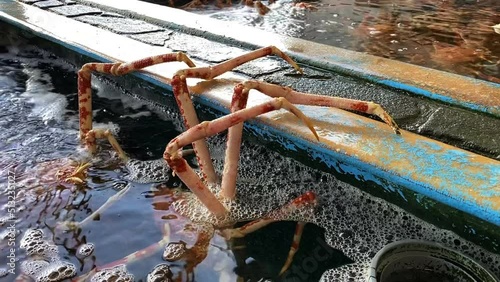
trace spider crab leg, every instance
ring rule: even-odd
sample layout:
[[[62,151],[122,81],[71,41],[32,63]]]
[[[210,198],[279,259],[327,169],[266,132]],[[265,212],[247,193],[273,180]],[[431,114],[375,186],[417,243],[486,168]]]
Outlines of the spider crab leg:
[[[298,71],[302,73],[300,68],[290,57],[274,46],[262,48],[212,66],[191,68],[178,71],[173,77],[171,82],[175,98],[183,116],[185,125],[188,129],[200,123],[191,100],[186,81],[187,78],[196,78],[210,80],[247,62],[269,55],[275,55],[280,57],[289,63]],[[209,183],[217,183],[217,178],[205,140],[197,140],[193,144],[197,157],[199,165],[205,181]]]
[[[271,97],[283,97],[293,104],[311,105],[318,106],[325,106],[357,111],[378,116],[393,129],[395,133],[400,134],[399,128],[391,117],[380,105],[370,102],[363,101],[344,98],[296,92],[292,88],[272,84],[261,81],[246,81],[239,84],[234,88],[234,92],[231,103],[231,112],[235,112],[246,107],[249,91],[255,89]],[[240,152],[240,147],[242,136],[243,124],[241,123],[228,129],[228,137],[224,169],[221,187],[221,196],[230,199],[234,199],[236,191],[237,170]]]
[[[291,112],[305,122],[315,136],[319,138],[312,124],[306,116],[299,110],[285,99],[281,97],[252,107],[243,109],[233,113],[211,121],[205,121],[191,128],[172,140],[166,147],[163,157],[178,176],[208,209],[213,214],[217,217],[224,217],[228,211],[208,188],[204,182],[197,175],[194,171],[178,153],[182,148],[196,140],[202,139],[219,133],[235,125],[257,116],[274,110],[285,109]]]
[[[184,62],[190,67],[195,67],[194,63],[183,53],[179,52],[180,53],[172,53],[154,56],[126,63],[116,62],[118,63],[88,63],[82,66],[78,73],[78,95],[79,107],[80,129],[80,140],[85,143],[92,153],[96,150],[95,138],[107,138],[111,141],[110,133],[105,134],[100,131],[94,131],[89,138],[90,139],[86,141],[88,133],[92,130],[92,101],[91,76],[92,72],[96,72],[118,76],[127,74],[140,69],[157,64],[175,61]],[[115,149],[120,148],[118,152],[123,157],[123,152],[117,142],[111,143]]]
[[[272,84],[261,81],[247,81],[243,83],[244,89],[255,89],[271,97],[285,97],[290,103],[303,105],[320,106],[333,107],[346,110],[350,110],[368,114],[376,115],[393,129],[396,134],[400,134],[400,130],[398,126],[389,114],[378,104],[371,102],[364,101],[345,98],[305,93],[296,91],[289,87]]]
[[[87,132],[85,139],[85,143],[91,154],[94,154],[96,150],[96,139],[107,139],[112,146],[114,150],[118,153],[119,158],[125,163],[128,161],[128,158],[125,152],[124,152],[114,136],[112,134],[110,130],[98,129],[92,129]]]
[[[241,238],[266,226],[271,223],[283,220],[285,218],[291,217],[295,211],[302,210],[306,208],[314,208],[317,204],[316,196],[314,192],[309,191],[305,193],[279,209],[270,213],[264,217],[246,224],[240,228],[226,229],[221,231],[222,235],[228,240],[232,238]],[[299,247],[301,238],[306,222],[297,222],[297,224],[290,250],[286,260],[279,274],[280,276],[288,269],[292,262],[293,258]]]

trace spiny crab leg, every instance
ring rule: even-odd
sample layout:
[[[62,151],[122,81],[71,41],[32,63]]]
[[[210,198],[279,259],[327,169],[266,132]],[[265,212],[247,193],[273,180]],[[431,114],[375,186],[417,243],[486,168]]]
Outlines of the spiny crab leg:
[[[224,168],[222,176],[220,195],[227,199],[234,199],[236,195],[236,185],[238,170],[238,164],[240,156],[242,137],[243,123],[239,123],[229,128],[228,131],[227,143],[225,155]],[[248,97],[248,90],[244,89],[240,83],[234,88],[234,92],[232,98],[230,110],[233,113],[246,108]]]
[[[295,104],[334,107],[346,110],[351,110],[368,114],[372,114],[377,116],[380,118],[392,128],[396,134],[400,134],[400,130],[398,126],[389,114],[378,104],[371,102],[338,97],[304,93],[296,91],[288,87],[268,83],[261,81],[247,81],[243,83],[244,89],[256,89],[269,96],[274,97],[284,97],[291,103]]]
[[[183,53],[179,52],[180,53],[172,53],[154,56],[126,63],[116,62],[118,63],[88,63],[82,66],[78,73],[78,94],[79,106],[80,128],[80,138],[83,142],[87,134],[92,128],[92,107],[91,72],[97,72],[119,76],[150,66],[161,63],[174,61],[185,62],[190,67],[195,67],[194,63]],[[95,150],[95,148],[90,150]]]
[[[163,157],[169,165],[179,177],[207,208],[211,212],[217,217],[224,217],[227,212],[226,208],[219,202],[215,196],[187,163],[178,153],[183,147],[197,140],[211,136],[221,132],[237,124],[265,113],[280,109],[285,109],[291,112],[302,120],[307,125],[318,140],[320,140],[311,122],[300,110],[283,98],[276,98],[272,100],[252,107],[243,109],[234,113],[219,118],[212,121],[205,121],[191,128],[177,137],[170,141],[165,150]]]
[[[178,71],[173,77],[171,82],[175,98],[183,116],[185,125],[188,129],[200,123],[192,103],[188,89],[186,79],[189,78],[212,79],[241,65],[247,62],[269,55],[275,55],[281,57],[295,68],[298,72],[303,73],[300,68],[290,57],[274,46],[271,46],[259,49],[229,60],[213,66],[203,67],[197,67]],[[205,140],[197,140],[193,144],[197,157],[200,168],[203,174],[204,180],[209,183],[217,183],[217,178]]]

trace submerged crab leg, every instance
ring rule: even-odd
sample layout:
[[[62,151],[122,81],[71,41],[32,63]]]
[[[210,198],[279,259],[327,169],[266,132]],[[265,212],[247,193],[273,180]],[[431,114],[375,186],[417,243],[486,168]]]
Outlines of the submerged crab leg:
[[[182,112],[185,124],[188,129],[200,123],[193,106],[188,89],[186,79],[189,78],[212,79],[245,63],[269,55],[275,55],[281,57],[290,64],[298,71],[302,73],[301,69],[293,60],[280,50],[273,46],[263,48],[259,49],[229,60],[213,66],[201,67],[192,68],[178,71],[173,77],[171,82],[177,103]],[[205,140],[198,140],[192,144],[195,149],[200,168],[203,174],[204,180],[209,183],[217,183],[217,178]]]
[[[251,222],[241,227],[232,229],[226,229],[220,232],[228,241],[232,238],[241,238],[268,225],[268,224],[292,217],[294,212],[308,208],[313,208],[317,205],[316,194],[310,191],[298,197],[288,204],[275,211],[274,211],[262,218]],[[297,224],[290,250],[284,265],[280,271],[279,275],[282,275],[288,268],[291,264],[294,256],[298,249],[305,224],[305,222],[297,222]]]
[[[82,66],[78,73],[78,96],[79,106],[80,128],[80,137],[82,141],[85,139],[86,135],[92,128],[92,119],[91,74],[93,71],[117,76],[126,74],[150,66],[161,63],[174,61],[185,62],[190,67],[195,67],[194,63],[183,53],[179,52],[180,53],[172,53],[154,56],[127,63],[123,63],[119,62],[115,63],[88,63]]]
[[[58,225],[62,228],[68,228],[73,230],[76,229],[81,228],[88,223],[97,218],[107,209],[115,202],[122,198],[130,189],[131,185],[128,185],[114,195],[107,199],[107,201],[91,214],[81,221],[68,221],[62,222]]]
[[[169,242],[171,233],[169,224],[164,224],[163,235],[162,239],[156,243],[152,244],[145,248],[135,252],[123,258],[99,267],[96,267],[87,273],[70,281],[75,282],[80,282],[89,281],[89,278],[94,275],[98,272],[102,270],[115,267],[119,265],[127,265],[131,263],[142,259],[148,257],[164,248]]]
[[[205,121],[191,128],[172,140],[167,146],[163,156],[169,165],[179,177],[207,208],[213,214],[218,217],[223,217],[227,211],[223,205],[219,202],[215,196],[182,157],[178,153],[183,147],[197,140],[211,136],[221,132],[237,124],[265,113],[276,110],[285,109],[291,112],[302,120],[309,128],[318,140],[320,140],[312,124],[306,116],[298,109],[284,98],[276,98],[272,100],[249,108],[243,109],[234,113],[221,117],[212,121]]]
[[[282,275],[289,267],[293,261],[294,256],[298,250],[301,239],[306,222],[297,222],[296,228],[291,246],[286,260],[281,270],[280,271],[279,275]]]
[[[85,137],[85,144],[92,154],[94,154],[96,149],[96,139],[107,139],[124,163],[128,161],[128,158],[126,154],[118,143],[116,139],[112,134],[110,130],[98,129],[90,129],[92,130],[88,131]]]
[[[308,191],[277,210],[271,212],[262,218],[251,222],[246,224],[242,227],[230,229],[226,229],[222,231],[223,236],[228,240],[232,238],[241,238],[266,226],[274,222],[286,220],[294,215],[292,214],[299,210],[309,208],[314,208],[317,204],[317,200],[316,195],[313,191]],[[301,233],[300,229],[299,231],[300,235]]]
[[[261,81],[247,81],[243,83],[245,89],[256,89],[269,96],[274,97],[283,97],[294,104],[321,106],[340,108],[346,110],[351,110],[368,114],[372,114],[377,116],[390,126],[396,134],[400,134],[399,128],[390,115],[378,104],[364,101],[345,98],[328,96],[315,94],[311,94],[295,91],[289,87],[281,86],[268,83]]]

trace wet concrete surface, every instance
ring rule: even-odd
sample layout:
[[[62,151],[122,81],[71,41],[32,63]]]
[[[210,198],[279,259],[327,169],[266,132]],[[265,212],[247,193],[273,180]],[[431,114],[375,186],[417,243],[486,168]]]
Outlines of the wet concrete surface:
[[[89,16],[81,16],[74,19],[112,31],[121,34],[135,34],[151,32],[161,31],[164,29],[158,26],[147,23],[146,22],[129,18],[113,17]]]
[[[41,0],[18,0],[21,2],[28,4],[34,4],[32,3],[43,1]]]
[[[306,68],[304,75],[300,76],[280,60],[265,58],[244,65],[234,70],[250,77],[282,85],[289,86],[299,91],[371,101],[381,104],[393,117],[402,128],[443,142],[499,160],[500,156],[500,119],[490,115],[476,112],[417,96],[409,92],[391,88],[356,78],[336,73],[332,71]],[[77,16],[77,20],[112,31],[151,45],[167,47],[172,50],[186,52],[189,56],[211,63],[219,63],[250,51],[239,46],[233,46],[178,31],[173,28],[150,24],[144,21],[130,18],[123,18],[119,13],[105,11],[106,14]],[[58,8],[57,12],[69,16],[75,16],[74,4]],[[58,1],[44,1],[35,3],[50,2],[54,3]],[[86,6],[90,10],[95,8]],[[27,0],[22,2],[33,3]],[[83,11],[81,7],[77,10]]]
[[[50,8],[49,10],[66,16],[71,17],[89,15],[95,15],[103,13],[100,9],[84,5],[77,4],[75,5],[68,5]]]
[[[46,1],[42,1],[34,3],[34,6],[41,8],[46,8],[62,6],[65,4],[61,2],[56,0],[48,0]]]
[[[243,54],[249,51],[244,49],[226,45],[222,43],[212,41],[204,38],[193,36],[178,32],[177,32],[171,36],[170,40],[166,42],[165,46],[175,51],[181,51],[186,53],[190,56],[196,58],[213,63],[219,63]],[[210,49],[210,53],[206,51]]]
[[[166,31],[151,32],[140,34],[126,35],[131,38],[147,44],[158,46],[165,46],[166,41],[170,39],[170,35],[174,32],[170,30],[164,30]]]

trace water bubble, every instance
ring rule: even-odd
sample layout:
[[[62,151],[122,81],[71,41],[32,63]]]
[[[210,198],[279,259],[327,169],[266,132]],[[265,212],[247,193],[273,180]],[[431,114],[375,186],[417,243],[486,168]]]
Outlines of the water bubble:
[[[93,282],[133,282],[134,280],[134,276],[128,272],[125,265],[119,265],[111,268],[105,269],[104,269],[98,272],[92,277],[90,281]]]
[[[147,278],[147,282],[165,282],[172,281],[172,273],[170,270],[169,266],[166,264],[160,264],[156,266],[155,266],[153,270],[148,274]]]
[[[87,257],[91,255],[93,252],[95,247],[94,244],[90,243],[88,243],[81,245],[78,249],[78,254],[83,257]]]

